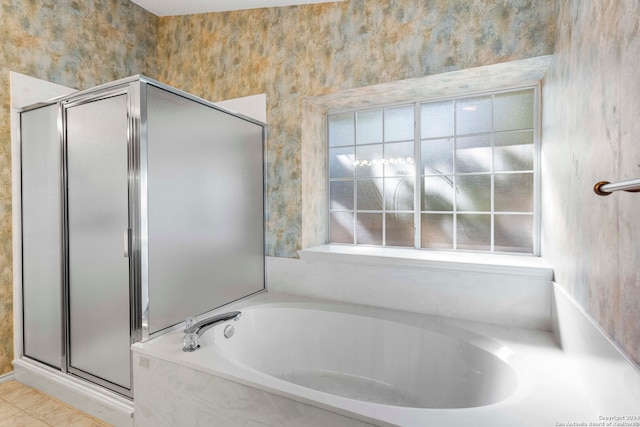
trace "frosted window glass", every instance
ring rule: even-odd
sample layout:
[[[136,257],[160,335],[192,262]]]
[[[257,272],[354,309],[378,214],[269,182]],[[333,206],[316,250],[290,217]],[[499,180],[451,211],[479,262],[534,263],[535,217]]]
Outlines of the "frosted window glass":
[[[461,99],[456,102],[456,134],[460,135],[490,132],[492,128],[491,123],[491,97],[481,97]]]
[[[421,247],[425,248],[444,249],[453,249],[453,214],[422,214],[421,219]]]
[[[444,176],[425,177],[423,182],[422,207],[423,211],[453,211],[454,193],[454,182],[452,176],[442,175]]]
[[[423,175],[453,173],[453,158],[454,140],[452,137],[447,139],[431,140],[421,142],[421,170]]]
[[[446,101],[422,104],[421,109],[421,139],[452,136],[454,133],[454,114],[453,101]]]
[[[533,147],[534,136],[533,131],[521,131],[517,132],[496,133],[494,136],[494,171],[500,171],[533,170],[534,166],[534,145]]]
[[[494,251],[508,252],[533,253],[533,215],[495,215],[495,232]]]
[[[367,177],[382,177],[384,168],[382,163],[383,157],[383,144],[377,144],[375,145],[359,146],[356,150],[356,160],[359,164],[356,168],[356,174],[358,178]]]
[[[352,178],[354,175],[354,163],[355,159],[353,146],[346,148],[329,148],[329,174],[330,178]]]
[[[357,182],[355,187],[356,243],[376,244],[380,237],[378,233],[377,211],[382,210],[382,244],[389,246],[403,246],[411,240],[409,228],[400,227],[397,217],[392,224],[389,215],[421,215],[421,247],[492,251],[496,231],[493,220],[494,215],[524,214],[533,216],[534,194],[535,140],[535,88],[486,93],[439,101],[419,102],[408,105],[394,106],[355,112],[356,138],[354,172]],[[332,185],[331,207],[350,206],[347,202],[338,203],[346,186]],[[367,226],[358,219],[361,213],[374,214],[376,220]],[[526,242],[516,247],[528,248]]]
[[[482,212],[491,210],[491,175],[464,175],[456,177],[457,191],[457,209],[460,211],[477,211]]]
[[[414,210],[414,177],[404,177],[402,178],[385,178],[384,182],[385,190],[385,210]]]
[[[343,210],[353,210],[354,206],[354,180],[349,180],[347,181],[334,181],[330,182],[330,209]]]
[[[357,213],[356,236],[356,242],[359,244],[382,245],[382,220],[383,216],[382,213]]]
[[[456,173],[485,172],[491,172],[492,151],[491,146],[491,137],[487,134],[457,138],[456,149]]]
[[[394,141],[413,140],[414,138],[414,106],[412,105],[399,107],[387,108],[384,111],[384,138],[386,142]]]
[[[491,216],[488,214],[457,214],[457,248],[465,250],[480,250],[487,251],[491,249]]]
[[[514,92],[499,94],[495,96],[495,104],[494,108],[495,114],[495,131],[522,129],[529,129],[533,128],[534,96],[533,89],[529,89],[524,91]]]
[[[354,244],[354,214],[351,212],[332,212],[330,215],[330,241],[334,243],[345,243]]]
[[[391,246],[395,246],[414,247],[414,215],[411,213],[388,213],[385,215],[386,245]]]
[[[382,210],[382,191],[383,179],[372,179],[370,180],[357,180],[357,210]]]
[[[350,145],[354,145],[354,113],[346,113],[344,114],[336,115],[328,117],[329,125],[329,147]]]
[[[357,126],[356,139],[357,144],[382,143],[383,117],[382,109],[377,110],[357,112]]]
[[[525,173],[523,174],[496,174],[494,180],[495,204],[495,210],[505,212],[533,212],[533,173]]]
[[[414,143],[412,142],[402,142],[398,143],[384,144],[384,155],[385,163],[384,167],[385,171],[385,176],[390,176],[399,175],[406,176],[415,174]]]

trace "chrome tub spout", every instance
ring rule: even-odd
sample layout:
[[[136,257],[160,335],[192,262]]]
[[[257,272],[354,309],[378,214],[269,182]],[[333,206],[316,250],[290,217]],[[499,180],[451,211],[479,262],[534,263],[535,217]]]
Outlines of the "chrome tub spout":
[[[184,331],[185,335],[183,351],[188,352],[196,351],[199,347],[198,338],[201,337],[204,332],[215,325],[219,323],[231,320],[238,320],[241,315],[241,311],[233,311],[231,312],[225,313],[201,320],[196,323],[192,326],[185,329]]]

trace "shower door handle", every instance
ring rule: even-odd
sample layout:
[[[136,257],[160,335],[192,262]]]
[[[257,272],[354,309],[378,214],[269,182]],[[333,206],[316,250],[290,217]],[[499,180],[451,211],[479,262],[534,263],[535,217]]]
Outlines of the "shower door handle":
[[[124,230],[124,257],[127,258],[129,257],[131,245],[131,229],[128,228]]]

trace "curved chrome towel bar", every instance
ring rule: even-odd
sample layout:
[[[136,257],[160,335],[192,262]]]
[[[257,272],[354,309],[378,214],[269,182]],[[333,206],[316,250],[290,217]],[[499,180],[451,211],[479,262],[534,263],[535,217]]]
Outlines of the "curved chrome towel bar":
[[[594,189],[595,193],[601,196],[606,196],[610,194],[615,191],[640,192],[640,178],[631,180],[623,181],[615,183],[611,183],[607,181],[601,181],[595,184]]]

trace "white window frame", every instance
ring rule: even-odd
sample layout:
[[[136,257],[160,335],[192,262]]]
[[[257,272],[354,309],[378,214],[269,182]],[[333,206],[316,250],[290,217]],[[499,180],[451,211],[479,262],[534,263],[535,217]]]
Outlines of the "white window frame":
[[[460,249],[421,248],[421,215],[422,174],[416,165],[414,204],[414,248],[422,251],[461,252],[481,253],[523,256],[540,256],[541,226],[540,190],[541,172],[540,121],[540,82],[532,84],[518,85],[494,90],[463,93],[452,96],[436,97],[389,104],[370,105],[366,108],[330,111],[326,115],[326,134],[327,160],[326,164],[327,242],[332,245],[363,246],[406,249],[412,247],[386,246],[385,233],[386,229],[383,203],[383,245],[370,245],[359,243],[335,243],[330,241],[331,229],[331,216],[330,191],[331,183],[329,159],[330,154],[329,139],[329,122],[328,117],[339,114],[354,113],[401,106],[414,105],[414,157],[417,166],[421,158],[421,135],[419,131],[421,127],[421,105],[425,103],[464,99],[472,97],[491,96],[522,90],[533,89],[533,208],[532,253],[510,252],[500,252],[494,250],[494,196],[493,177],[496,172],[492,169],[489,174],[492,178],[492,185],[491,192],[492,204],[491,209],[488,213],[491,217],[491,251]],[[354,220],[354,242],[356,238],[356,220]],[[354,200],[358,197],[354,187]],[[359,211],[354,208],[354,216]],[[492,119],[492,134],[494,132]],[[454,227],[454,242],[456,237]],[[358,145],[354,141],[354,148]]]

